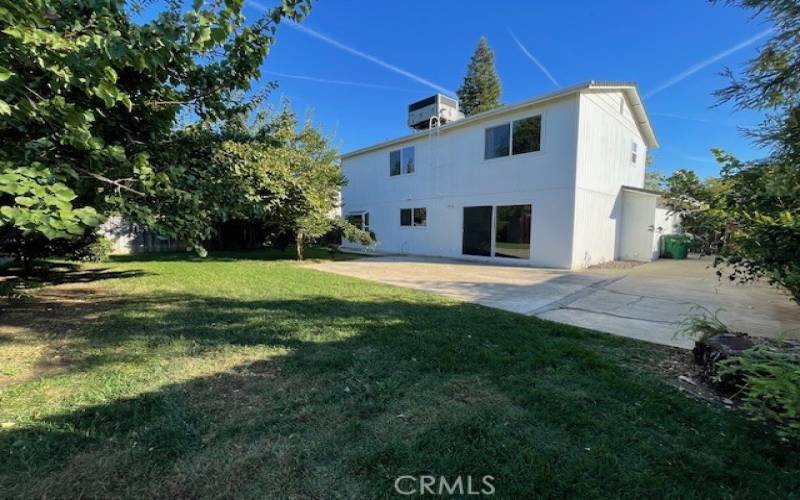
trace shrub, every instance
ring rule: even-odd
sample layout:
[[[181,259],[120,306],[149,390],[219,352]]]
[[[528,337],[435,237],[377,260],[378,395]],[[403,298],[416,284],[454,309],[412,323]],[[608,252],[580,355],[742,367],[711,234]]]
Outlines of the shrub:
[[[800,352],[784,345],[761,344],[745,351],[741,355],[719,362],[719,376],[742,376],[745,382],[741,392],[745,408],[758,420],[774,424],[782,436],[800,440]]]
[[[108,238],[101,236],[96,236],[91,240],[67,254],[68,259],[86,262],[101,262],[107,260],[112,250],[112,243]]]
[[[13,299],[22,298],[24,295],[18,287],[18,283],[14,281],[0,281],[0,298],[6,298]]]

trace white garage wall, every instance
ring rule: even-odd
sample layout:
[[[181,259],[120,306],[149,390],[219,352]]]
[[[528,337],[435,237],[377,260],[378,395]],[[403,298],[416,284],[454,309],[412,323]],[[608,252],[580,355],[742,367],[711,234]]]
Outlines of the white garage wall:
[[[571,267],[572,226],[574,218],[575,150],[577,139],[577,118],[578,96],[574,94],[561,99],[459,127],[444,129],[437,138],[435,133],[420,132],[406,142],[343,159],[343,169],[349,183],[342,191],[343,213],[369,210],[371,227],[379,241],[375,250],[392,253],[407,253],[465,258],[461,253],[463,207],[479,205],[533,204],[532,254],[530,261],[497,258],[502,262],[565,268]],[[484,161],[484,129],[489,127],[542,113],[542,151]],[[389,176],[389,151],[415,145],[416,172],[409,175]],[[428,226],[424,228],[400,227],[400,208],[427,207]]]
[[[620,91],[589,90],[580,94],[579,137],[577,148],[577,161],[575,207],[575,233],[573,251],[573,268],[579,268],[614,260],[620,255],[622,204],[621,186],[642,187],[644,182],[645,161],[647,148],[631,113],[628,101]],[[637,162],[631,163],[632,144],[635,140],[637,144]]]
[[[655,228],[653,240],[653,252],[657,257],[660,253],[661,248],[660,243],[661,236],[672,234],[676,234],[680,232],[680,216],[674,213],[670,213],[668,208],[661,206],[657,206],[655,209],[655,215],[654,226]]]
[[[649,261],[658,256],[654,252],[655,239],[657,238],[653,223],[657,197],[650,194],[627,191],[622,192],[622,225],[618,258],[623,260],[642,261]]]

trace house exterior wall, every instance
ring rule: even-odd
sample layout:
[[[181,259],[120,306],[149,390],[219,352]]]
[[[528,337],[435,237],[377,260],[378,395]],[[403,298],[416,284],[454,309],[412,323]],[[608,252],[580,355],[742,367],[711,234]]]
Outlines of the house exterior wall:
[[[574,244],[572,250],[572,267],[576,269],[613,260],[621,256],[623,198],[621,191],[621,186],[643,187],[647,149],[643,138],[633,118],[629,104],[622,92],[609,90],[588,90],[581,93],[578,131],[575,194]],[[635,141],[637,145],[637,162],[631,162],[632,145]]]
[[[651,194],[625,191],[622,194],[622,222],[620,236],[619,258],[623,260],[640,261],[649,261],[658,256],[658,246],[657,241],[659,237],[654,228],[656,206],[658,197]]]
[[[375,232],[378,241],[376,251],[391,253],[408,253],[496,261],[507,263],[562,268],[572,267],[572,246],[575,199],[576,144],[578,140],[578,93],[563,98],[478,121],[467,126],[440,131],[423,131],[405,142],[343,159],[343,171],[349,183],[342,190],[342,214],[366,211],[370,214],[370,229]],[[531,256],[529,260],[462,256],[463,207],[467,206],[532,204]],[[486,128],[538,114],[542,114],[541,151],[484,160],[484,132]],[[415,171],[412,175],[389,176],[389,152],[411,145],[415,147]],[[400,225],[400,208],[427,208],[427,227],[404,227]]]

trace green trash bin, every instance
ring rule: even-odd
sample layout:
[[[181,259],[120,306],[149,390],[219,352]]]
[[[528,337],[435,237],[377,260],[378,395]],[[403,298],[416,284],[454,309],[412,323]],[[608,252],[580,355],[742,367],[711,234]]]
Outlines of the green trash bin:
[[[676,259],[685,259],[687,256],[691,241],[688,236],[680,234],[675,234],[673,235],[666,235],[662,237],[663,243],[661,257]]]

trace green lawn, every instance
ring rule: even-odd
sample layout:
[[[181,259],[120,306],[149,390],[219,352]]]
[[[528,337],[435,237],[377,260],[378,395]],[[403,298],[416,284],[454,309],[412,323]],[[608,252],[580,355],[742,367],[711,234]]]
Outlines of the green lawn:
[[[668,349],[417,292],[314,271],[267,253],[200,259],[171,256],[139,260],[131,258],[92,268],[74,283],[38,289],[33,300],[3,308],[0,325],[0,497],[129,497],[372,498],[393,496],[393,482],[398,475],[495,476],[496,498],[565,497],[786,497],[800,492],[800,451],[782,448],[765,429],[728,410],[690,400],[665,383],[655,368]]]

